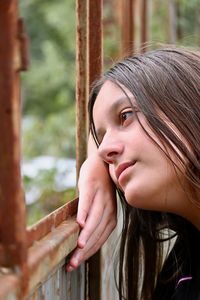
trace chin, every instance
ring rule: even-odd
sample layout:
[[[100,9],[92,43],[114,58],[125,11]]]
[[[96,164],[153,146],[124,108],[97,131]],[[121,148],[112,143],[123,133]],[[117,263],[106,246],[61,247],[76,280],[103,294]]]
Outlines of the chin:
[[[142,204],[142,203],[144,204],[141,198],[141,196],[131,193],[132,194],[128,193],[124,192],[126,193],[124,193],[126,201],[130,206],[136,207],[134,208],[139,208],[143,209],[144,208]]]
[[[151,195],[150,197],[140,192],[143,191],[144,191],[144,186],[143,188],[139,188],[135,189],[131,188],[132,189],[125,189],[124,193],[126,201],[129,205],[136,208],[143,209],[154,210],[154,207],[152,207],[152,201],[148,199],[152,199]]]
[[[162,206],[159,205],[161,204],[156,201],[158,200],[154,201],[156,197],[149,196],[151,197],[146,197],[145,195],[137,194],[138,195],[131,193],[131,195],[125,193],[125,198],[127,203],[131,206],[138,209],[153,211],[166,211],[166,209]]]

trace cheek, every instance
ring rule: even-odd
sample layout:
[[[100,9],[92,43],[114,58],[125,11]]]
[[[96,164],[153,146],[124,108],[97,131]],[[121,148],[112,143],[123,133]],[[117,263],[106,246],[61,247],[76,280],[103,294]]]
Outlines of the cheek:
[[[111,177],[111,178],[116,185],[117,185],[117,180],[115,174],[114,166],[115,165],[111,164],[109,166],[109,173]]]

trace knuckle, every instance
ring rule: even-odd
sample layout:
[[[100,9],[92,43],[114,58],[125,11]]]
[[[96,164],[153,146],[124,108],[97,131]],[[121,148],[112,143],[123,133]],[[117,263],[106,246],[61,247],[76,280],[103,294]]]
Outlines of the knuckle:
[[[99,250],[100,246],[99,243],[96,243],[93,248],[93,253],[95,253]]]
[[[109,216],[110,217],[113,219],[114,219],[118,218],[116,216],[116,210],[117,209],[114,208],[110,209]]]
[[[95,237],[96,239],[96,244],[98,244],[98,242],[101,238],[102,237],[102,233],[98,232],[97,232]]]
[[[115,221],[114,219],[111,223],[111,229],[114,229],[116,227],[117,223],[116,219]]]
[[[83,233],[82,234],[84,238],[89,237],[91,234],[91,229],[87,228],[85,228]]]

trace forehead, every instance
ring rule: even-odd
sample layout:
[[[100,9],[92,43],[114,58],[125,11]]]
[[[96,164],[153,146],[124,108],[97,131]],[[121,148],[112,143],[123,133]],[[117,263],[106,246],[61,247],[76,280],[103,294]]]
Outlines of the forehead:
[[[93,113],[94,121],[99,114],[104,113],[110,112],[110,108],[111,109],[113,110],[117,108],[125,102],[130,103],[128,98],[133,99],[133,95],[131,93],[126,87],[122,86],[121,87],[114,83],[110,81],[106,81],[101,88],[95,101],[93,109]]]

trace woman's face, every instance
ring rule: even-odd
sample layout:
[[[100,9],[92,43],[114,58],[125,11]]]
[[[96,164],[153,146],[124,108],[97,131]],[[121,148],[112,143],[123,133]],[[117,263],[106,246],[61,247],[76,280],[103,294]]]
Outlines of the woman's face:
[[[109,164],[109,171],[113,180],[120,188],[124,192],[127,202],[131,205],[138,208],[172,212],[181,214],[184,209],[184,203],[188,202],[187,196],[183,189],[184,185],[184,177],[181,172],[173,167],[171,162],[164,153],[153,141],[155,141],[164,149],[163,145],[159,141],[148,125],[144,116],[139,110],[136,102],[132,94],[124,86],[123,88],[132,101],[132,106],[122,89],[110,81],[106,81],[103,85],[96,99],[93,110],[93,115],[96,131],[100,145],[98,151],[99,155],[105,162]],[[134,111],[136,111],[138,117],[142,125],[141,127]],[[153,140],[143,131],[143,126]],[[177,162],[176,158],[171,155],[171,159]]]

